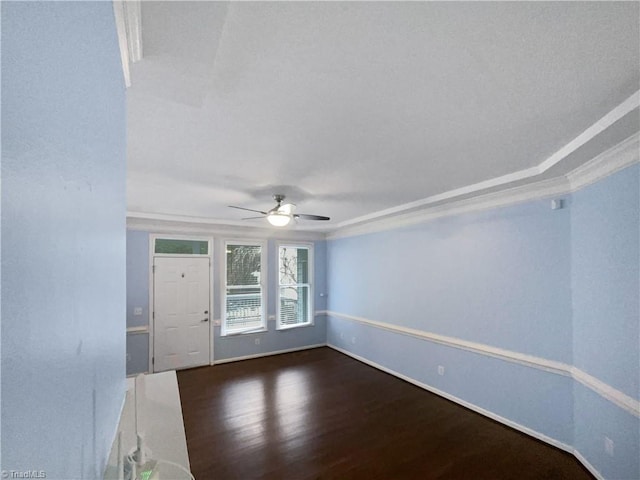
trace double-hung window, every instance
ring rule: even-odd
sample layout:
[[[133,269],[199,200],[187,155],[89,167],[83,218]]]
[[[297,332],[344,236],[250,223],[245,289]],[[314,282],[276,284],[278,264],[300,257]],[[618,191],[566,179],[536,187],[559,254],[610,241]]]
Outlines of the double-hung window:
[[[225,259],[225,278],[226,282],[223,303],[223,314],[222,335],[246,333],[266,330],[265,309],[266,308],[264,282],[266,263],[264,257],[266,248],[260,243],[250,243],[229,241],[225,243],[226,250]]]
[[[277,309],[278,328],[282,329],[312,324],[313,320],[313,300],[312,279],[313,251],[311,245],[279,245],[278,253],[279,263],[278,273],[279,281]]]

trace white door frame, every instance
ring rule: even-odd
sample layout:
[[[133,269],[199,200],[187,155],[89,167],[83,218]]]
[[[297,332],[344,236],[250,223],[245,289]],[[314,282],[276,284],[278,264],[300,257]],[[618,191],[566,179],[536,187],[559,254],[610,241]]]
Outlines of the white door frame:
[[[213,266],[214,259],[213,250],[214,243],[213,237],[207,236],[168,234],[154,233],[149,235],[149,326],[148,332],[149,342],[149,346],[148,369],[149,373],[154,373],[154,331],[155,327],[154,310],[155,306],[154,299],[154,257],[194,257],[209,258],[209,282],[210,286],[209,291],[209,348],[210,352],[209,359],[209,366],[214,364],[214,325],[213,299],[214,289]],[[203,255],[160,254],[155,253],[155,239],[166,239],[185,240],[204,241],[208,241],[208,255]]]

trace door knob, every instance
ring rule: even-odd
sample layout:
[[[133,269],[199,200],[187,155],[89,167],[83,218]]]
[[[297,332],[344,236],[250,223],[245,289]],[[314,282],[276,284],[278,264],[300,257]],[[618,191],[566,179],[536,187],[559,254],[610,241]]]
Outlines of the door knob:
[[[206,322],[210,321],[209,320],[208,318],[205,318],[201,321]]]

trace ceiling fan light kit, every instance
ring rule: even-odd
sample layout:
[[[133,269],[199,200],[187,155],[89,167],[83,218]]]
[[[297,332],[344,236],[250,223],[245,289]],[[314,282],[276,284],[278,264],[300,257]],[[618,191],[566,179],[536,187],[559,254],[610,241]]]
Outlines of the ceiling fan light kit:
[[[289,224],[291,220],[291,216],[286,214],[274,212],[267,215],[267,219],[270,224],[277,227],[283,227]]]
[[[232,208],[259,213],[264,217],[251,217],[243,219],[244,220],[266,217],[270,224],[277,227],[285,227],[290,223],[292,219],[298,220],[299,219],[329,221],[330,217],[306,214],[294,214],[295,204],[282,204],[286,196],[282,194],[276,194],[272,196],[277,203],[275,207],[267,211],[262,211],[235,206],[228,206]]]

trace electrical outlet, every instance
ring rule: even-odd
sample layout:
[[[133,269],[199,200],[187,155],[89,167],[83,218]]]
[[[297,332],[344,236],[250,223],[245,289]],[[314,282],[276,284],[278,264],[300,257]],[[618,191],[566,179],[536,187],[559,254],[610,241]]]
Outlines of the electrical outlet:
[[[142,307],[135,307],[133,313],[134,316],[141,316],[143,312],[143,311]]]
[[[255,340],[255,344],[258,345],[260,344],[260,338],[256,338]]]
[[[443,376],[445,372],[445,370],[444,366],[440,365],[437,368],[438,375]]]
[[[614,456],[614,444],[613,440],[605,436],[604,439],[604,449],[606,453],[610,456]]]

